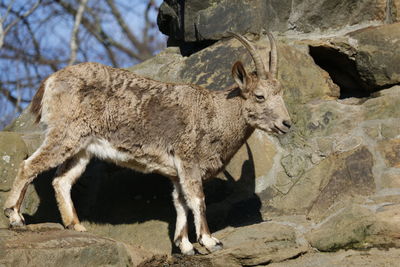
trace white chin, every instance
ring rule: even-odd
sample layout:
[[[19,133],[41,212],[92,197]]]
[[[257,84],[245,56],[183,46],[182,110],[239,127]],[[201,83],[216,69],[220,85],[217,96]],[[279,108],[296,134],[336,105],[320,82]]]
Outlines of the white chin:
[[[268,133],[269,134],[276,135],[280,135],[284,134],[284,133],[272,127],[273,128],[266,126],[257,126],[257,129],[259,129],[263,131]]]
[[[256,128],[265,132],[270,133],[274,133],[272,129],[273,128],[271,128],[267,126],[262,126],[258,125]]]

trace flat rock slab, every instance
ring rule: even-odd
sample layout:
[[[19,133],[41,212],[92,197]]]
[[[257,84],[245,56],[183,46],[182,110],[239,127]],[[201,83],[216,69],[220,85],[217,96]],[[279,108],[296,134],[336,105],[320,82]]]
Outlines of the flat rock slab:
[[[13,230],[5,229],[0,229],[0,266],[105,266],[136,266],[150,262],[156,263],[158,259],[166,260],[162,255],[158,258],[152,253],[139,248],[135,248],[114,240],[97,236],[87,233],[82,233],[70,230],[61,230],[62,226],[57,224],[37,224]]]

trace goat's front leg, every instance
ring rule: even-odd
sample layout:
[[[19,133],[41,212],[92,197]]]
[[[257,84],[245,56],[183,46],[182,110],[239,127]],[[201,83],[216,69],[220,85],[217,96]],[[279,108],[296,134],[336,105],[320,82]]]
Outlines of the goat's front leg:
[[[217,239],[211,235],[206,218],[206,213],[205,198],[202,185],[202,181],[200,171],[197,166],[193,167],[187,168],[180,162],[177,163],[178,170],[179,182],[181,186],[183,194],[185,198],[187,204],[193,213],[195,224],[197,239],[199,243],[205,247],[208,251],[213,252],[222,249],[222,243]]]
[[[190,242],[188,236],[188,225],[187,221],[188,207],[185,200],[181,187],[178,180],[172,180],[174,186],[173,195],[172,193],[173,198],[173,202],[176,210],[177,215],[175,233],[174,237],[174,241],[175,245],[179,248],[182,254],[189,255],[194,255],[194,250],[193,246]]]

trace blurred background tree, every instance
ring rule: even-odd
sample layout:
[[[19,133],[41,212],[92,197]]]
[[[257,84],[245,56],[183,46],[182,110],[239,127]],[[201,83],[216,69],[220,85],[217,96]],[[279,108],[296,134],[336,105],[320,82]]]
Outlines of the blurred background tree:
[[[68,65],[89,61],[98,62],[115,67],[128,67],[147,59],[166,46],[166,38],[159,32],[156,22],[157,11],[162,0],[1,0],[0,9],[0,130],[8,124],[28,105],[40,82],[50,74]]]

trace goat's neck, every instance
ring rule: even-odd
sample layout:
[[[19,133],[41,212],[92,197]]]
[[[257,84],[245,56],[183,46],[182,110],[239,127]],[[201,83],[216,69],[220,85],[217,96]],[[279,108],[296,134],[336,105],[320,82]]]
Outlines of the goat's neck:
[[[226,160],[230,160],[234,153],[245,143],[248,138],[253,132],[254,128],[249,125],[246,121],[243,115],[243,107],[244,99],[239,96],[228,97],[230,91],[223,91],[221,92],[212,92],[214,97],[214,101],[215,105],[220,108],[215,109],[218,111],[215,119],[219,122],[218,132],[222,142],[225,145],[223,158]]]

